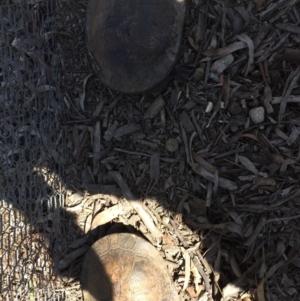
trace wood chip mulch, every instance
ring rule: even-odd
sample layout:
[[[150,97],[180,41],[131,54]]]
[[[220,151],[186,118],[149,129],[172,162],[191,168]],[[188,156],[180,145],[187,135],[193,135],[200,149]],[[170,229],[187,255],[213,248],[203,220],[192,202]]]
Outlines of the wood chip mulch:
[[[90,244],[98,237],[94,230],[101,225],[116,222],[132,226],[141,232],[159,249],[167,264],[182,300],[259,300],[300,300],[300,260],[299,256],[300,202],[299,175],[300,141],[300,5],[298,0],[267,0],[247,1],[196,0],[188,2],[181,53],[177,64],[166,85],[158,91],[145,95],[121,95],[105,87],[93,73],[85,43],[84,30],[86,1],[66,1],[59,3],[62,14],[57,18],[61,23],[58,28],[63,100],[65,107],[62,119],[68,150],[66,177],[68,192],[65,207],[81,230],[71,234],[61,263],[61,269],[79,275],[82,258]],[[68,276],[66,288],[78,283]]]

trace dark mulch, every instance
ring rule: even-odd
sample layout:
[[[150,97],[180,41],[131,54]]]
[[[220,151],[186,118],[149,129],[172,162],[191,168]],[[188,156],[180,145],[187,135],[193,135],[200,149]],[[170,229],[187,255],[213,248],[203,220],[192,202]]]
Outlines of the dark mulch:
[[[86,1],[65,1],[58,4],[61,9],[58,32],[60,45],[61,86],[64,104],[63,129],[66,134],[68,153],[66,181],[68,186],[67,209],[78,216],[77,222],[84,234],[103,223],[102,219],[118,221],[135,227],[157,246],[169,265],[177,289],[183,300],[209,300],[211,293],[214,300],[284,300],[300,300],[299,218],[300,214],[299,166],[300,150],[300,88],[299,84],[300,32],[300,5],[298,0],[271,1],[246,1],[197,0],[188,2],[181,53],[176,66],[165,85],[158,91],[145,95],[121,95],[103,86],[92,70],[86,46],[84,31]],[[138,213],[136,202],[126,203],[134,199],[139,201],[143,209],[150,212],[152,226],[160,232],[159,240]],[[74,245],[65,252],[70,255],[87,241],[76,243],[82,236],[76,233],[69,239]],[[79,269],[73,268],[79,275],[83,251],[74,256]],[[108,209],[118,204],[125,207],[113,215]],[[67,287],[77,284],[68,278]],[[62,261],[63,269],[69,265]]]

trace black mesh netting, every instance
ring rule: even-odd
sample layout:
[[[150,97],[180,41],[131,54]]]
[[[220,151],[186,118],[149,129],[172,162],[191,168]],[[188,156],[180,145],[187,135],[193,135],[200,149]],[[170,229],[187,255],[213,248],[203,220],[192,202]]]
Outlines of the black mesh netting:
[[[62,180],[65,151],[63,134],[60,127],[61,109],[59,87],[59,57],[56,50],[55,2],[51,0],[46,1],[32,0],[1,0],[0,13],[0,173],[0,300],[64,300],[63,289],[59,287],[51,254],[57,249],[61,211],[63,206],[64,190]]]

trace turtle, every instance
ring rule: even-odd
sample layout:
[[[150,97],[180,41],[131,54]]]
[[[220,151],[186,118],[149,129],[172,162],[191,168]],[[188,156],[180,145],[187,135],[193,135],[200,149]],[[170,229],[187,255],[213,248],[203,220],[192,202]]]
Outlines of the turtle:
[[[129,233],[114,233],[103,237],[97,240],[86,253],[84,258],[81,275],[81,287],[83,291],[84,301],[179,301],[179,297],[176,291],[174,284],[163,259],[155,247],[145,239],[135,234]]]
[[[185,0],[88,0],[86,11],[86,40],[88,51],[92,58],[93,65],[102,82],[110,88],[116,91],[124,93],[139,93],[146,92],[158,86],[171,72],[178,58],[182,36],[186,6]]]

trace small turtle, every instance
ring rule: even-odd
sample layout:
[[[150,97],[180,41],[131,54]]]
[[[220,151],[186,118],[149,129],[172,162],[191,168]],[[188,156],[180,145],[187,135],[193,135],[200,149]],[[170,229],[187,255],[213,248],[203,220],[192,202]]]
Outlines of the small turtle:
[[[125,93],[137,93],[144,92],[153,88],[163,81],[171,71],[175,64],[179,52],[183,27],[185,12],[185,0],[93,0],[89,0],[86,13],[86,25],[87,43],[90,54],[95,59],[100,78],[104,84],[117,91]]]
[[[148,241],[136,235],[128,233],[116,233],[104,237],[96,241],[86,254],[84,259],[81,277],[81,286],[83,291],[84,301],[180,301],[171,278],[167,271],[165,263],[157,250]]]

